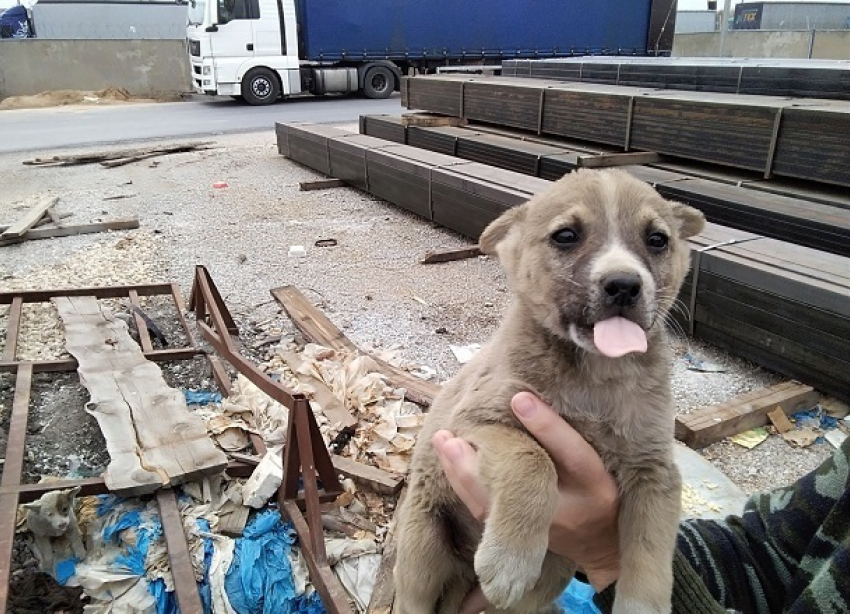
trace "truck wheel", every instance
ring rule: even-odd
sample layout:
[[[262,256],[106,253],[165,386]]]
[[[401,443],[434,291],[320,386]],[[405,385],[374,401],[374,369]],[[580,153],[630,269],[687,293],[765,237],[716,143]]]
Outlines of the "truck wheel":
[[[363,91],[368,98],[373,99],[386,99],[391,95],[395,88],[395,78],[391,70],[384,66],[374,66],[367,71],[364,78]]]
[[[249,104],[256,106],[271,104],[277,101],[281,94],[279,81],[277,76],[272,70],[263,67],[259,67],[250,70],[243,78],[241,85],[242,95]]]

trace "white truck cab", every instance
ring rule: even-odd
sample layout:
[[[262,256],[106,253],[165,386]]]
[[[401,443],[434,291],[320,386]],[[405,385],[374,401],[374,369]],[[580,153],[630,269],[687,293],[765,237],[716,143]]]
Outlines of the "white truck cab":
[[[370,98],[387,98],[400,86],[401,72],[396,65],[386,59],[366,62],[303,62],[299,56],[298,27],[295,0],[190,0],[188,12],[187,45],[190,57],[193,88],[197,93],[241,98],[253,105],[271,104],[281,98],[308,92],[318,94],[362,91]]]

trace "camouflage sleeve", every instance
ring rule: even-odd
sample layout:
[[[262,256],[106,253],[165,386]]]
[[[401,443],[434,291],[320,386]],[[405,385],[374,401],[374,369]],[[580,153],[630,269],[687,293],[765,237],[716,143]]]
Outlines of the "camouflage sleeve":
[[[763,613],[850,612],[850,493],[848,487],[850,456],[850,439],[817,469],[790,486],[755,495],[748,502],[742,515],[729,517],[724,521],[688,520],[681,523],[674,566],[674,613],[739,611]],[[603,612],[609,611],[614,592],[609,589],[595,598]]]

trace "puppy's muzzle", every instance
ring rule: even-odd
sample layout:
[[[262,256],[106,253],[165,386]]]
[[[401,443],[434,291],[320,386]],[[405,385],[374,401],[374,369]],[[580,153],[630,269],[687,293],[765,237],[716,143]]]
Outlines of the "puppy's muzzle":
[[[601,283],[604,291],[604,304],[608,307],[617,307],[622,308],[633,307],[637,302],[640,296],[642,285],[640,277],[636,274],[617,273],[603,279]]]

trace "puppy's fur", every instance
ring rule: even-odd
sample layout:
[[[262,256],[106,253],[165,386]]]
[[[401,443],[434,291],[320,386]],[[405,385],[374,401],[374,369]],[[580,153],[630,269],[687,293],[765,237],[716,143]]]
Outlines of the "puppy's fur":
[[[508,275],[514,296],[505,320],[490,342],[447,384],[435,400],[414,452],[408,494],[400,516],[396,572],[396,614],[454,613],[476,580],[496,611],[523,613],[548,611],[575,571],[574,563],[547,551],[548,529],[557,506],[557,475],[551,458],[513,416],[509,401],[515,393],[528,389],[548,402],[593,445],[618,483],[621,496],[619,523],[621,571],[614,610],[617,614],[663,613],[671,609],[672,558],[680,511],[681,480],[672,455],[674,410],[670,389],[670,355],[663,323],[689,267],[687,238],[702,231],[705,217],[693,208],[664,200],[648,185],[618,170],[582,170],[568,175],[520,207],[509,210],[485,229],[479,241],[483,253],[497,254]],[[451,490],[431,444],[432,435],[445,428],[477,447],[482,480],[490,495],[489,513],[482,528]],[[593,343],[593,323],[617,315],[630,319],[646,330],[648,351],[614,359],[603,356]],[[634,304],[606,301],[605,283],[624,276],[641,282]],[[575,232],[575,243],[558,245],[554,236],[566,228]],[[667,245],[659,250],[658,234],[667,238]]]

